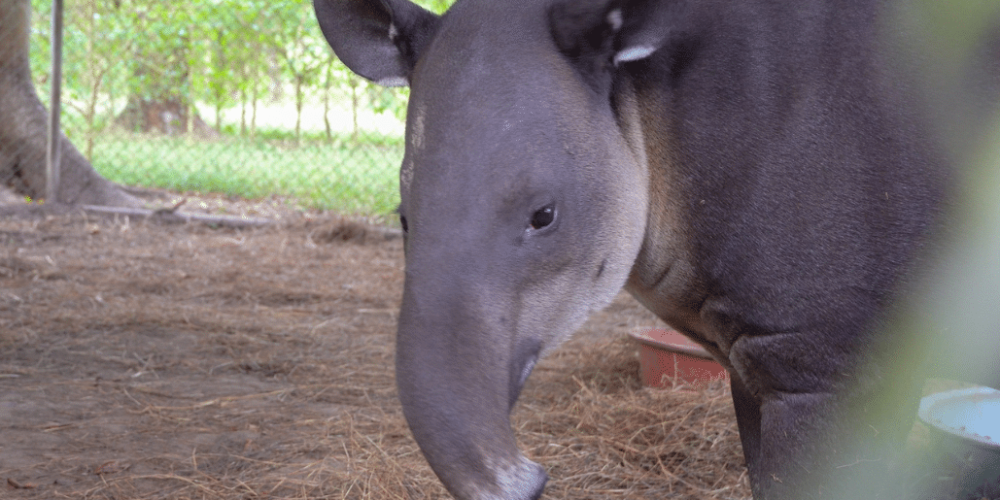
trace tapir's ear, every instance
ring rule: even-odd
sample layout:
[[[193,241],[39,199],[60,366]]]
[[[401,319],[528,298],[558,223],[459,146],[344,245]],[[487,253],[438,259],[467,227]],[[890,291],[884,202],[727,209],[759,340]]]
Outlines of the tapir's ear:
[[[645,59],[664,46],[670,36],[673,27],[678,26],[687,0],[563,0],[553,5],[549,13],[551,31],[556,44],[563,53],[577,61],[595,65],[591,69],[601,69],[608,65],[617,66],[623,63]]]
[[[437,29],[439,17],[407,0],[313,0],[314,6],[321,30],[336,54],[346,66],[361,76],[385,86],[406,86],[409,82],[410,74],[421,53]]]

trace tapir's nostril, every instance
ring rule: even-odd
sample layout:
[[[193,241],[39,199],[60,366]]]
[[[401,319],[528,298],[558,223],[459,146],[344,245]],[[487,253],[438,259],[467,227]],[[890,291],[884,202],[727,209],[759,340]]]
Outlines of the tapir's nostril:
[[[531,373],[537,361],[537,355],[534,355],[530,358],[529,358],[520,373],[517,387],[519,392],[521,388],[522,389],[527,380]]]

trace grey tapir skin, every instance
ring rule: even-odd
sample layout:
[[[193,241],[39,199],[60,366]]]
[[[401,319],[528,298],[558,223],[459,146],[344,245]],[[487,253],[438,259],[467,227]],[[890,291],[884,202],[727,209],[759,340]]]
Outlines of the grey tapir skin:
[[[910,428],[919,384],[903,385],[903,399],[887,403],[880,391],[888,382],[913,379],[903,363],[889,373],[884,338],[876,335],[893,301],[929,248],[953,175],[931,135],[905,55],[888,24],[894,14],[888,2],[799,0],[689,1],[460,0],[441,18],[405,0],[313,0],[320,26],[337,55],[358,74],[385,85],[411,85],[402,173],[400,215],[406,235],[406,279],[398,330],[396,376],[405,416],[427,460],[450,492],[458,499],[527,499],[541,496],[547,473],[518,452],[508,416],[535,362],[573,332],[591,312],[606,305],[623,286],[663,320],[706,347],[729,370],[738,422],[755,499],[790,499],[818,497],[837,477],[881,470],[888,445]]]

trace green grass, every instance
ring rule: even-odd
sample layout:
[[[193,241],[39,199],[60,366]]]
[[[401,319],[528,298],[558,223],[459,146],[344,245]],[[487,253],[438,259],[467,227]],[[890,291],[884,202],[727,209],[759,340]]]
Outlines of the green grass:
[[[354,214],[387,214],[399,204],[398,171],[402,156],[402,140],[394,137],[373,137],[367,140],[352,141],[349,137],[336,139],[331,143],[318,140],[306,140],[298,147],[292,140],[270,137],[252,142],[227,137],[216,141],[206,141],[177,137],[119,133],[102,135],[95,140],[92,163],[101,174],[113,181],[127,185],[152,187],[183,191],[212,192],[253,199],[275,195],[291,197],[304,207],[327,209]]]

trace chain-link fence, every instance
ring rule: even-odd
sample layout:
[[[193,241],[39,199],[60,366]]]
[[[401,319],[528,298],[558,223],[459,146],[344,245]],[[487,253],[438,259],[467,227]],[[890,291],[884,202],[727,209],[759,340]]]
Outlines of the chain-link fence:
[[[406,90],[380,88],[354,75],[335,58],[319,30],[310,0],[194,0],[173,3],[154,0],[65,0],[63,58],[62,127],[71,142],[102,176],[121,184],[185,191],[214,192],[249,198],[285,196],[301,206],[371,214],[389,212],[398,202],[397,171],[402,155]],[[37,94],[47,107],[51,68],[51,0],[0,0],[0,37],[17,38],[16,28],[30,2],[30,74]],[[15,40],[0,39],[0,66],[16,56]],[[427,1],[428,7],[440,12],[448,2]]]

